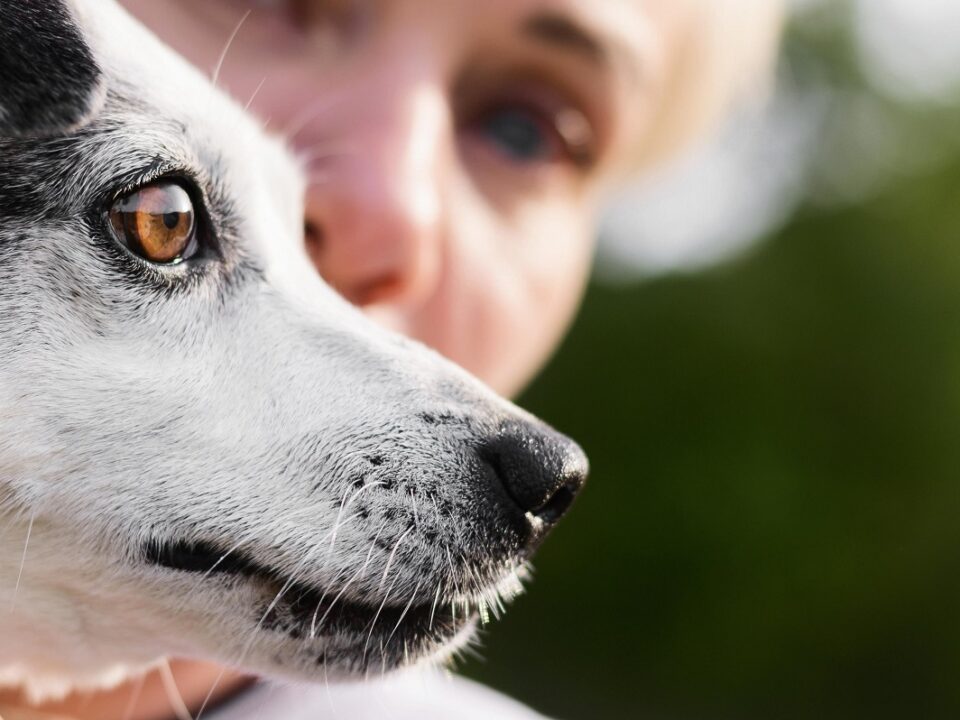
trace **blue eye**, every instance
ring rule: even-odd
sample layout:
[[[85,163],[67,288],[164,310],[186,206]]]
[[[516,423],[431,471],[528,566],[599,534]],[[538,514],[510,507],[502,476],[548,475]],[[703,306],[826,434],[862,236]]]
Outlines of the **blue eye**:
[[[486,115],[481,124],[481,131],[504,153],[517,161],[528,162],[544,159],[552,153],[552,141],[540,120],[529,111],[513,107],[507,107],[493,111]]]

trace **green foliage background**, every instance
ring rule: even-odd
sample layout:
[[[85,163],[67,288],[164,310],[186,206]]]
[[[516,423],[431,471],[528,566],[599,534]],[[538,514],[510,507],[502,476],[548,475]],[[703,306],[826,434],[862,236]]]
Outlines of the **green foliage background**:
[[[592,459],[592,479],[571,515],[539,553],[532,589],[486,635],[483,661],[469,661],[464,671],[554,716],[565,718],[956,718],[960,716],[960,239],[960,152],[945,144],[935,167],[892,180],[868,200],[826,208],[808,204],[786,228],[747,256],[708,271],[613,287],[594,284],[565,346],[520,403],[579,440]],[[896,109],[906,149],[915,133],[960,128],[942,108]],[[842,27],[834,26],[820,48],[795,27],[789,42],[815,48],[836,72],[849,77]]]

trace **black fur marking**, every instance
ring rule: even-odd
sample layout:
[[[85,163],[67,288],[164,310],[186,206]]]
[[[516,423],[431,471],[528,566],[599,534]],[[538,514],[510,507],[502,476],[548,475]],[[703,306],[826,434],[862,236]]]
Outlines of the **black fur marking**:
[[[101,71],[66,5],[62,1],[46,0],[39,2],[19,0],[1,0],[0,5],[0,135],[15,136],[57,134],[82,124],[93,112],[100,94]]]
[[[239,553],[228,553],[209,543],[200,542],[174,541],[165,543],[153,542],[146,544],[143,552],[145,560],[150,564],[171,569],[190,572],[252,575],[258,570],[256,563]]]
[[[27,245],[43,243],[44,226],[61,230],[69,227],[78,244],[88,245],[107,271],[114,273],[119,282],[132,282],[161,298],[172,298],[210,283],[218,284],[220,292],[212,294],[221,311],[228,311],[235,296],[263,279],[263,269],[244,249],[235,202],[222,181],[217,157],[198,160],[182,125],[134,96],[134,90],[118,82],[107,96],[102,112],[95,120],[66,136],[47,138],[4,138],[0,132],[0,257],[0,270],[19,261],[13,247],[19,228],[31,228],[32,233],[24,235]],[[166,272],[131,254],[116,240],[105,214],[115,197],[161,177],[177,177],[195,187],[194,202],[201,216],[204,253]],[[138,131],[149,126],[149,135]]]

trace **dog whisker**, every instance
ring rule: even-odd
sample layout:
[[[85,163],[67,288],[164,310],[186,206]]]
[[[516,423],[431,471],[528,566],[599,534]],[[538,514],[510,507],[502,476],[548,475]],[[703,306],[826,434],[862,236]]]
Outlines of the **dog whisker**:
[[[445,544],[444,546],[444,550],[447,560],[450,574],[449,577],[454,586],[454,593],[455,597],[460,595],[460,589],[459,584],[457,581],[457,573],[451,557],[449,546]],[[456,619],[456,602],[451,602],[451,608],[454,620]]]
[[[245,540],[241,539],[232,546],[222,555],[218,558],[216,562],[207,569],[200,578],[201,582],[206,580],[223,562],[245,542]]]
[[[441,595],[442,585],[442,581],[438,581],[436,591],[432,605],[427,629],[432,631],[436,609]]]
[[[408,601],[397,622],[387,638],[386,645],[389,645],[390,642],[406,616],[416,597],[422,581],[418,581],[415,586]],[[406,645],[406,641],[404,641],[405,647]]]
[[[253,629],[239,656],[236,664],[240,666],[245,660],[263,624],[289,589],[296,583],[297,572],[310,558],[321,545],[317,545],[301,559],[294,571],[282,586],[266,609]],[[226,671],[225,666],[218,675],[202,703],[195,720],[199,720],[221,682]]]
[[[385,485],[380,481],[376,481],[365,485],[355,491],[348,501],[344,495],[344,499],[341,503],[340,509],[332,531],[332,536],[330,542],[331,551],[333,549],[344,511],[352,504],[361,493],[368,489]]]
[[[412,513],[415,525],[419,525],[419,520],[417,510],[417,501],[412,488],[408,488],[407,494],[411,501]]]
[[[251,633],[247,642],[241,652],[236,665],[242,665],[246,658],[254,642],[259,631],[266,619],[280,601],[288,589],[295,583],[292,575],[276,594],[264,613]],[[195,720],[200,720],[204,710],[221,682],[226,671],[225,666],[218,675],[210,689],[202,704]]]
[[[390,596],[394,585],[400,577],[399,574],[394,577],[370,623],[370,627],[366,639],[361,657],[366,661],[368,647],[375,627],[380,615]],[[412,525],[398,540],[395,544],[388,559],[378,590],[382,589],[390,570],[393,560],[400,545],[413,528]]]
[[[236,25],[228,38],[224,47],[219,56],[211,76],[211,81],[213,86],[217,86],[220,74],[227,55],[240,30],[248,18],[251,14],[252,10],[247,10]]]
[[[333,600],[320,620],[319,626],[322,627],[327,617],[339,600],[355,581],[364,574],[371,561],[373,553],[376,548],[376,542],[384,526],[381,526],[380,530],[371,542],[365,561],[359,570],[347,581]],[[311,620],[310,637],[313,638],[316,636],[317,622],[317,614],[327,593],[323,593]]]
[[[248,99],[244,107],[245,112],[249,110],[255,99],[265,83],[266,79],[265,75],[260,81]]]
[[[14,610],[21,582],[29,545],[35,518],[35,514],[31,514],[28,526],[18,573],[11,600],[10,609],[11,613]]]
[[[370,642],[377,622],[383,609],[386,605],[391,595],[394,586],[399,578],[397,575],[390,584],[382,601],[378,607],[370,623],[369,629],[361,655],[362,663],[366,665],[367,654]],[[383,641],[381,638],[380,642],[381,656],[383,653]],[[369,667],[367,667],[365,673],[365,677],[369,677]]]
[[[204,699],[194,720],[200,720],[206,708],[209,703],[227,671],[226,665],[221,669]]]
[[[250,532],[243,536],[212,564],[200,577],[196,588],[193,592],[195,595],[203,586],[203,584],[229,556],[242,546],[255,539]],[[183,601],[186,602],[186,597]]]
[[[402,542],[413,529],[412,525],[399,538],[392,549],[387,561],[381,581],[378,590],[382,588],[387,578],[396,554]]]
[[[121,719],[123,720],[131,720],[143,690],[146,679],[146,674],[142,673],[135,681],[131,689],[131,694]]]
[[[195,720],[186,705],[177,687],[168,658],[164,658],[158,668],[163,688],[170,704],[171,708],[178,720]]]

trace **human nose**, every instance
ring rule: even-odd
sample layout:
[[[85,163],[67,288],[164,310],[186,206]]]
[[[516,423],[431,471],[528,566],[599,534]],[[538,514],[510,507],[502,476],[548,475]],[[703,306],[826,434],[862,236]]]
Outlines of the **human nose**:
[[[344,145],[345,151],[309,164],[308,172],[312,177],[306,200],[306,239],[308,253],[323,278],[348,300],[358,306],[385,303],[414,305],[430,296],[440,279],[444,234],[443,167],[449,123],[447,110],[440,92],[421,87],[378,97],[378,107],[355,108],[352,114],[365,119],[350,124],[329,143]]]

